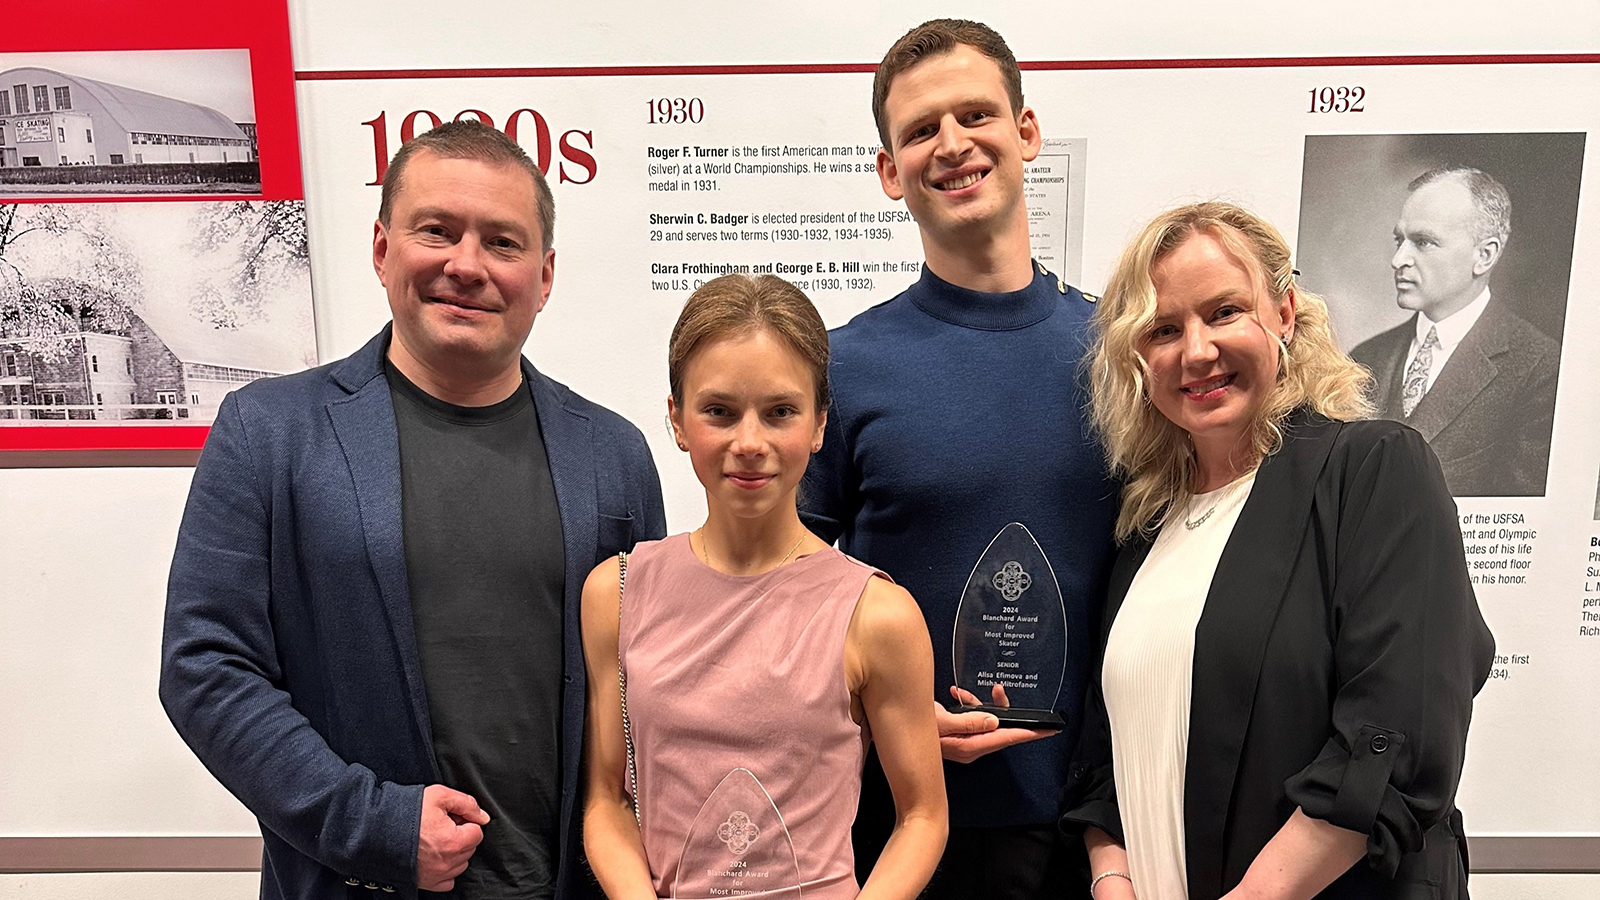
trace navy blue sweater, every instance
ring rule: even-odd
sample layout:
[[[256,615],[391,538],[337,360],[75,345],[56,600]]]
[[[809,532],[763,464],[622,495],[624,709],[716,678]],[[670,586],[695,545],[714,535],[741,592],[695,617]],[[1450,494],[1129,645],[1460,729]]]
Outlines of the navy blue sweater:
[[[972,763],[945,766],[952,825],[987,827],[1054,822],[1096,647],[1105,580],[1111,559],[1117,487],[1107,478],[1102,454],[1088,427],[1081,360],[1087,346],[1092,302],[1041,269],[1027,289],[1009,293],[979,293],[948,284],[924,268],[917,284],[830,332],[832,396],[824,446],[812,459],[801,493],[802,516],[811,528],[846,552],[885,571],[915,596],[924,611],[934,647],[936,698],[947,703],[953,678],[952,631],[956,609],[967,578],[990,541],[1010,521],[1026,525],[1049,559],[1063,594],[1068,626],[1067,672],[1058,705],[1069,717],[1065,733],[991,754]]]

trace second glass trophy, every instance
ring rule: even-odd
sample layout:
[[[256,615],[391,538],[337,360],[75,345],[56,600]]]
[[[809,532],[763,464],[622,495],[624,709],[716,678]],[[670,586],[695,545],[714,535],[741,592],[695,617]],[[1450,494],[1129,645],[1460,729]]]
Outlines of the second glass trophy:
[[[781,814],[758,778],[749,769],[737,768],[724,777],[699,810],[687,834],[671,896],[680,900],[707,900],[732,896],[779,900],[801,900],[801,885],[796,852]]]
[[[1058,730],[1066,725],[1057,705],[1065,673],[1067,629],[1062,593],[1051,566],[1041,547],[1023,524],[1013,522],[1002,528],[977,561],[968,579],[957,607],[953,638],[953,670],[961,702],[959,712],[978,710],[996,714],[1003,726]]]

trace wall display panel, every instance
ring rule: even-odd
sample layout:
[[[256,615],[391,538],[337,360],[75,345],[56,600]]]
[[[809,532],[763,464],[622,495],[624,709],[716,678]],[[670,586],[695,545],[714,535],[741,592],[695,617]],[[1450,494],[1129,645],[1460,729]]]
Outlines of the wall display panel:
[[[1285,230],[1310,287],[1329,295],[1347,348],[1402,323],[1389,257],[1407,182],[1456,136],[1482,147],[1509,142],[1515,226],[1500,273],[1517,273],[1540,309],[1523,317],[1561,347],[1544,489],[1538,495],[1457,498],[1475,558],[1507,563],[1477,571],[1479,595],[1500,647],[1494,677],[1478,701],[1461,802],[1473,835],[1569,836],[1530,865],[1544,872],[1600,868],[1587,835],[1600,835],[1600,789],[1583,775],[1600,743],[1600,710],[1587,695],[1600,667],[1600,561],[1592,561],[1600,422],[1586,396],[1600,365],[1580,336],[1600,324],[1581,287],[1596,280],[1592,154],[1586,143],[1600,113],[1600,10],[1540,2],[1513,20],[1486,4],[1450,15],[1357,2],[1341,17],[1259,3],[1189,11],[1171,20],[1119,3],[1062,11],[1057,4],[1022,3],[956,9],[995,24],[1025,61],[1024,88],[1048,139],[1028,183],[1037,257],[1085,290],[1098,293],[1123,242],[1149,217],[1172,204],[1217,196],[1249,204]],[[694,527],[703,511],[702,492],[664,427],[666,334],[689,288],[726,267],[768,267],[806,285],[831,326],[909,285],[921,254],[915,226],[879,188],[869,98],[872,64],[895,37],[931,12],[920,4],[809,4],[803,9],[720,4],[668,12],[607,3],[443,20],[426,4],[294,0],[291,9],[318,342],[325,360],[351,353],[389,318],[369,260],[382,159],[434,121],[465,115],[490,119],[547,164],[558,205],[556,287],[526,349],[539,368],[626,415],[646,432],[662,473],[672,530]],[[0,862],[9,836],[160,834],[227,840],[250,833],[250,818],[182,748],[153,699],[154,662],[165,566],[187,483],[176,471],[126,470],[99,479],[68,472],[0,472],[0,505],[49,539],[0,575],[0,594],[50,602],[63,569],[88,570],[67,588],[74,596],[127,597],[119,629],[89,630],[19,607],[0,640],[35,648],[6,658],[12,676],[79,654],[140,675],[100,679],[91,704],[83,680],[27,676],[29,723],[7,742],[0,819]],[[63,715],[86,733],[104,709],[118,710],[118,734],[150,776],[122,778],[129,754],[60,751]],[[148,528],[87,529],[80,524],[107,506],[137,505]],[[1477,844],[1473,862],[1516,871],[1519,862]],[[1367,229],[1361,242],[1334,231],[1347,216]],[[1524,207],[1548,220],[1538,241]],[[101,786],[62,795],[53,785],[69,782]]]
[[[150,0],[119,5],[113,14],[68,18],[44,7],[13,13],[0,61],[0,345],[0,452],[5,464],[57,464],[53,451],[197,450],[225,394],[255,379],[299,371],[317,360],[285,3],[249,3],[223,16],[194,16],[189,5]],[[129,463],[135,457],[98,455],[96,462]]]
[[[1598,360],[1580,341],[1559,352],[1568,329],[1594,327],[1592,305],[1568,301],[1568,288],[1594,276],[1596,236],[1584,227],[1585,144],[1600,86],[1592,63],[1388,58],[1351,66],[1324,60],[1083,66],[1067,61],[1030,61],[1023,85],[1050,147],[1031,169],[1036,253],[1061,252],[1060,273],[1089,292],[1098,291],[1123,241],[1148,217],[1171,204],[1213,196],[1242,202],[1279,224],[1299,252],[1306,287],[1327,293],[1340,339],[1349,350],[1409,319],[1396,302],[1393,234],[1409,181],[1434,164],[1461,163],[1499,172],[1515,205],[1513,233],[1493,278],[1493,295],[1541,337],[1550,377],[1508,402],[1517,409],[1556,405],[1538,433],[1515,435],[1537,450],[1536,480],[1523,475],[1493,426],[1476,427],[1469,447],[1500,480],[1456,492],[1481,603],[1501,645],[1493,679],[1479,700],[1462,801],[1474,833],[1600,833],[1600,791],[1586,781],[1552,781],[1545,772],[1578,771],[1600,732],[1600,713],[1582,697],[1600,670],[1600,640],[1588,635],[1584,607],[1595,471],[1594,413],[1579,395]],[[592,71],[303,71],[319,281],[334,299],[323,321],[325,345],[342,354],[361,344],[387,317],[367,260],[380,157],[433,120],[475,115],[512,131],[548,168],[558,199],[556,288],[530,343],[529,354],[547,371],[620,410],[644,428],[661,467],[673,528],[692,527],[703,509],[700,488],[663,427],[666,334],[687,292],[723,271],[773,272],[803,285],[833,326],[915,280],[921,250],[914,221],[879,186],[868,73],[817,66],[749,72],[639,67]]]

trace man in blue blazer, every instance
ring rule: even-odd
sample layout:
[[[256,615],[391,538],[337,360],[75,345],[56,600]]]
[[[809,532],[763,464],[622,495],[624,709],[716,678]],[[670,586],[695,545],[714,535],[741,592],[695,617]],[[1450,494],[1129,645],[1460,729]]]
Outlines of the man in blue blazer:
[[[373,263],[388,296],[394,321],[353,356],[307,372],[250,384],[223,401],[195,473],[170,575],[160,689],[170,719],[207,768],[260,819],[265,844],[261,888],[263,898],[348,898],[450,890],[455,897],[570,898],[590,892],[579,866],[576,803],[585,689],[579,630],[579,593],[586,574],[603,558],[666,532],[659,482],[643,437],[634,426],[539,373],[520,353],[554,278],[553,200],[541,173],[516,144],[491,128],[468,122],[445,125],[403,146],[388,170],[374,240]]]

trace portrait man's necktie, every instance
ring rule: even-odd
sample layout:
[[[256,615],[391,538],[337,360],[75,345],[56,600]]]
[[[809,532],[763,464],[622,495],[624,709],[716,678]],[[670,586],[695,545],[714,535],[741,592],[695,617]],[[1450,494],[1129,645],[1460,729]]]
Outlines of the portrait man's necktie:
[[[1409,417],[1426,391],[1428,379],[1433,363],[1433,350],[1440,346],[1436,327],[1430,327],[1428,334],[1407,369],[1402,398],[1403,416]]]

